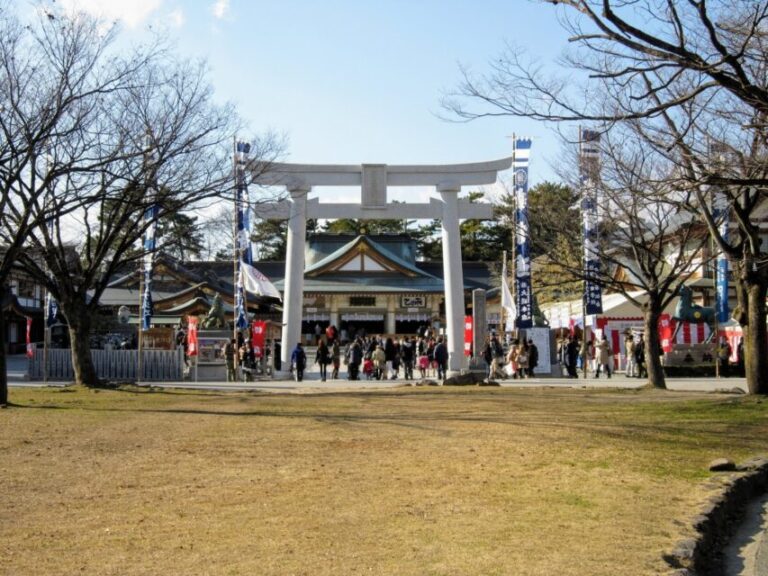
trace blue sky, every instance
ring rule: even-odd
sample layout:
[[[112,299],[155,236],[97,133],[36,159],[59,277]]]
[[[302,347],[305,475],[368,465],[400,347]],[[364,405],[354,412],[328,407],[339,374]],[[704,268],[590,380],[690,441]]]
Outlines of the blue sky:
[[[440,96],[458,84],[460,62],[480,74],[508,41],[547,62],[555,59],[567,45],[567,37],[558,24],[554,8],[526,0],[378,0],[228,0],[59,0],[60,5],[102,14],[121,23],[123,39],[141,38],[149,27],[174,39],[181,56],[206,58],[211,68],[211,82],[220,101],[231,101],[254,132],[270,129],[286,134],[289,144],[287,161],[305,163],[377,163],[404,164],[475,162],[511,155],[511,134],[534,138],[530,181],[556,178],[549,165],[559,157],[556,137],[543,125],[513,118],[482,119],[469,123],[450,123],[438,118]]]

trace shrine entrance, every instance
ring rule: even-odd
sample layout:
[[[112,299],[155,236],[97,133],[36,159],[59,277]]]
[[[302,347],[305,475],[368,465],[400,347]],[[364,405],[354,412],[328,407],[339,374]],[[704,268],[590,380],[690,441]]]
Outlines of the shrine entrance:
[[[375,164],[351,165],[318,165],[279,163],[272,164],[266,173],[259,172],[255,177],[255,182],[263,185],[284,186],[289,194],[287,201],[260,206],[260,217],[272,219],[288,219],[288,229],[281,358],[284,366],[289,366],[291,351],[301,337],[304,282],[304,256],[307,219],[438,219],[442,222],[443,278],[445,289],[446,334],[449,353],[448,374],[456,374],[466,367],[464,352],[464,325],[465,303],[459,224],[460,219],[489,219],[493,216],[491,204],[473,204],[458,197],[462,187],[492,184],[496,182],[499,172],[511,168],[513,158],[509,157],[499,160],[480,163],[441,165],[397,165]],[[336,187],[353,186],[361,188],[361,204],[324,202],[319,198],[306,198],[313,187]],[[432,197],[428,203],[388,203],[388,186],[406,187],[431,186],[438,192],[439,198]],[[417,320],[402,318],[403,322]]]

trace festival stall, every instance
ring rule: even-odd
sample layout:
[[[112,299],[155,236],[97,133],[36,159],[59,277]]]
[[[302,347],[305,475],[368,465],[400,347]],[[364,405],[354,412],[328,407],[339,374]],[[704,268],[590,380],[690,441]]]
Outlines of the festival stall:
[[[641,308],[622,294],[615,293],[602,295],[603,313],[596,315],[587,315],[586,321],[592,337],[605,335],[611,345],[614,357],[614,369],[623,370],[626,366],[625,334],[632,333],[636,336],[644,332],[643,315]],[[674,344],[701,344],[708,340],[710,332],[709,326],[703,323],[697,324],[682,322],[679,331],[673,318],[677,297],[664,309],[659,324],[659,334],[664,352],[670,352]],[[544,305],[541,309],[550,322],[550,327],[556,329],[568,328],[572,334],[577,327],[583,328],[582,299]],[[741,333],[740,327],[733,322],[719,328],[720,335],[726,337],[731,345],[733,362],[735,359],[735,352]],[[642,305],[649,298],[644,291],[630,292],[630,296]]]

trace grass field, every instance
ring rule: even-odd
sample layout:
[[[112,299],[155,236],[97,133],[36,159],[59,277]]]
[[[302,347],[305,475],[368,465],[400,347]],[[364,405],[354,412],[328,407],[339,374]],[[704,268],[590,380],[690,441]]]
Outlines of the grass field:
[[[708,462],[723,455],[739,460],[768,450],[768,406],[760,398],[647,391],[607,391],[465,388],[418,389],[320,394],[203,393],[188,391],[93,391],[77,389],[12,389],[13,407],[0,412],[0,491],[0,574],[187,575],[558,575],[652,575],[667,570],[661,558],[686,532],[689,519],[707,494]]]

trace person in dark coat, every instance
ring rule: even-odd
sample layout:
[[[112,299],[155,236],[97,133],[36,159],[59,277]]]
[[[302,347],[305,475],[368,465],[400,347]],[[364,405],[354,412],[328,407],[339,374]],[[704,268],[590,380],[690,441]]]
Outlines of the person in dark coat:
[[[321,381],[326,381],[327,375],[327,367],[332,361],[330,350],[324,340],[321,339],[316,352],[315,363],[319,364]]]
[[[539,357],[539,352],[537,346],[533,343],[532,339],[528,339],[528,376],[533,378],[535,369],[538,365]]]
[[[645,343],[643,334],[640,334],[634,350],[636,364],[638,373],[637,378],[647,378],[648,376],[647,370],[645,362]]]
[[[355,339],[350,347],[348,355],[348,380],[359,380],[359,371],[363,358],[363,354],[359,338]]]
[[[438,340],[433,352],[433,357],[437,367],[437,379],[445,379],[447,376],[447,367],[449,354],[443,338],[441,336]]]
[[[295,371],[295,376],[297,381],[302,381],[306,364],[306,354],[300,342],[299,342],[292,352],[291,359],[292,366]]]
[[[580,350],[579,342],[574,338],[570,336],[566,349],[566,366],[568,374],[570,378],[578,378],[577,368],[578,358]]]
[[[403,341],[401,348],[401,358],[404,369],[404,378],[407,380],[413,380],[413,370],[415,358],[415,351],[413,343],[407,335]]]

